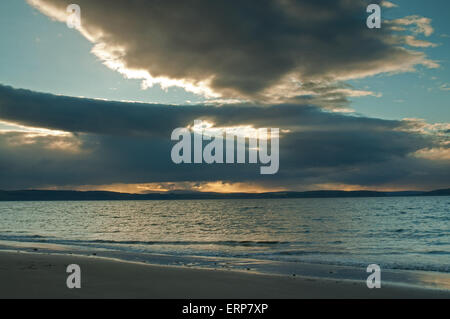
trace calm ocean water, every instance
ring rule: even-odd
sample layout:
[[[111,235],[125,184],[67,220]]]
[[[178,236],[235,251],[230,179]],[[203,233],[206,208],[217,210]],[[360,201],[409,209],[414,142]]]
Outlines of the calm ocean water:
[[[337,265],[360,266],[376,263],[386,269],[424,270],[450,273],[450,197],[394,197],[390,198],[365,198],[225,200],[159,201],[102,201],[80,202],[0,202],[0,240],[10,242],[47,243],[131,254],[152,254],[176,257],[193,256],[207,257],[207,261],[234,258]]]

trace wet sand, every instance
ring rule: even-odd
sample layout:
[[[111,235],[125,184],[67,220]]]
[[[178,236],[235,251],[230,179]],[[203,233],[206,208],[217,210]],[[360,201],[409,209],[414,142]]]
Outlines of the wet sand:
[[[223,299],[234,298],[338,298],[450,298],[450,291],[414,288],[401,286],[384,285],[379,289],[368,289],[365,282],[356,282],[341,280],[317,279],[247,273],[235,271],[206,269],[194,269],[185,267],[159,266],[94,257],[16,252],[0,252],[0,298],[155,298],[159,299],[174,298],[190,299],[205,298],[219,298]],[[81,289],[68,289],[66,283],[67,276],[66,269],[69,264],[78,264],[81,269]]]

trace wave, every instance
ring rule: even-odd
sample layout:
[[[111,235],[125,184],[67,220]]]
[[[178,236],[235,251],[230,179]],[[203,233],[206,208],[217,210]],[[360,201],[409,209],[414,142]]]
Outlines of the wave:
[[[122,241],[118,240],[102,240],[98,239],[88,240],[77,240],[75,239],[71,240],[59,239],[50,236],[32,235],[25,236],[11,235],[0,235],[0,240],[7,241],[33,242],[54,243],[90,244],[106,244],[129,245],[211,245],[234,246],[262,246],[283,245],[290,244],[293,242],[285,241],[235,241],[231,240],[227,241],[150,241],[126,240]]]
[[[90,240],[64,239],[36,234],[28,235],[7,234],[3,233],[0,237],[0,241],[23,242],[53,244],[65,246],[81,246],[90,249],[107,249],[112,251],[133,252],[137,254],[163,254],[171,256],[185,257],[191,255],[209,257],[242,258],[249,258],[259,260],[264,260],[296,262],[305,262],[315,264],[321,264],[351,266],[363,266],[369,264],[364,262],[368,257],[404,255],[402,251],[379,251],[365,252],[362,256],[360,253],[340,250],[313,249],[311,242],[287,241],[240,241],[236,240],[220,241],[167,241],[109,240],[96,239]],[[434,271],[448,273],[450,272],[450,266],[439,261],[427,263],[407,262],[390,262],[386,258],[380,259],[380,265],[387,269],[416,270]],[[414,252],[423,256],[433,256],[446,259],[450,252],[443,250],[425,250]],[[239,249],[239,247],[261,248],[255,251]],[[311,249],[302,249],[298,246],[311,247]],[[203,248],[208,245],[216,246],[208,249]],[[178,248],[166,246],[180,246]],[[238,247],[236,250],[230,248]],[[229,248],[220,248],[225,246]]]

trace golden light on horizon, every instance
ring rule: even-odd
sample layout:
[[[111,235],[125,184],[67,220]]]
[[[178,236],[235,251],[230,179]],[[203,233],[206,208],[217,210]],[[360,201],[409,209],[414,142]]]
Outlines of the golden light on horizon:
[[[124,193],[132,193],[141,194],[153,192],[159,192],[161,193],[173,191],[185,191],[208,192],[231,193],[260,193],[269,192],[286,191],[286,189],[281,187],[267,187],[253,183],[235,183],[220,181],[216,181],[212,182],[174,182],[152,183],[119,183],[104,185],[84,185],[78,186],[48,187],[42,188],[48,190],[65,190],[88,191],[106,191]]]
[[[248,182],[227,182],[223,181],[193,182],[179,181],[181,182],[127,183],[119,183],[99,185],[78,185],[56,186],[43,187],[42,190],[64,190],[87,191],[105,191],[123,193],[139,194],[152,193],[164,193],[173,191],[227,193],[259,193],[299,191],[299,192],[308,191],[319,191],[323,190],[336,191],[369,191],[390,192],[410,190],[424,190],[410,187],[374,186],[352,185],[348,184],[328,183],[309,185],[308,187],[300,186],[283,187],[277,186],[269,186]]]

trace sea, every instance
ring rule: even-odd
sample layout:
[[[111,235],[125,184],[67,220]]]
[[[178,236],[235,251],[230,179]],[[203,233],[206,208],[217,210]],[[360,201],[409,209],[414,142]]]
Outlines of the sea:
[[[385,282],[450,290],[450,196],[434,197],[331,198],[191,200],[107,201],[44,201],[0,202],[0,249],[61,254],[77,254],[171,266],[223,269],[291,276],[317,277],[333,279],[364,280],[368,277],[367,267],[372,264],[379,265]]]

